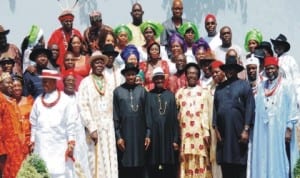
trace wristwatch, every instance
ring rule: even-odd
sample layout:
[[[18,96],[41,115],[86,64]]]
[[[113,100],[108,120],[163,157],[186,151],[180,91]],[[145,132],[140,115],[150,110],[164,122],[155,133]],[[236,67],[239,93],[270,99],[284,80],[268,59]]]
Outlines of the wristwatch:
[[[244,131],[248,132],[250,128],[249,127],[245,127],[244,130]]]

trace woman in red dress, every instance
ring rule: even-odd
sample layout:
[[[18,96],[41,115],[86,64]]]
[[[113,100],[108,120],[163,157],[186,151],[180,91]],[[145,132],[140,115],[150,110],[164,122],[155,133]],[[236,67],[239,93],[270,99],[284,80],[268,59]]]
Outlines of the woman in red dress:
[[[69,51],[73,52],[75,62],[75,66],[74,71],[79,75],[83,77],[85,77],[89,75],[90,71],[90,67],[89,56],[84,53],[84,46],[81,37],[80,37],[76,35],[72,36],[69,42],[68,48],[68,52]]]

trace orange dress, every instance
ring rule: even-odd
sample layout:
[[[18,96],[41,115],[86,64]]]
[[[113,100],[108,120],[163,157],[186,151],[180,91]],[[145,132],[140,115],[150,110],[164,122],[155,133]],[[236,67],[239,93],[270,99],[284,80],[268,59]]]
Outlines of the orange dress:
[[[19,169],[24,158],[22,151],[21,143],[19,139],[18,135],[15,131],[15,126],[14,128],[15,120],[15,111],[10,102],[10,101],[7,100],[3,94],[0,94],[0,118],[1,122],[0,127],[0,155],[7,155],[7,158],[4,165],[3,176],[6,178],[15,178]]]
[[[23,96],[18,104],[20,115],[20,139],[22,144],[24,156],[26,157],[27,156],[29,152],[29,148],[28,146],[30,143],[30,139],[31,127],[29,119],[32,106],[34,102],[33,97],[30,96],[26,97]]]

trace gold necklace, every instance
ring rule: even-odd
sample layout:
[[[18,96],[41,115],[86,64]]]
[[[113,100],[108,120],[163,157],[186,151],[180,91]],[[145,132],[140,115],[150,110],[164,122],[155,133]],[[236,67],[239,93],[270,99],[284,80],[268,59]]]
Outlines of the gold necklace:
[[[161,94],[156,95],[158,96],[159,107],[159,111],[160,115],[164,115],[166,110],[167,105],[167,101],[164,102],[164,108],[163,110],[161,98]]]
[[[132,109],[132,111],[137,112],[139,107],[139,105],[138,104],[134,105],[133,103],[134,97],[133,99],[133,95],[131,88],[129,92],[130,94],[130,103],[131,101],[130,105]]]

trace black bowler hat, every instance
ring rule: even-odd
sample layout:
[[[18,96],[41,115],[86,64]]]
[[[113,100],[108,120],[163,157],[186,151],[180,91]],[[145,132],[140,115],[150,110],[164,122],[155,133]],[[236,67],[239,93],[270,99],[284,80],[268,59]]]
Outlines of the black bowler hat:
[[[230,56],[226,58],[225,64],[220,66],[220,69],[224,71],[232,69],[236,70],[237,72],[241,72],[245,68],[237,63],[237,58],[234,56]]]
[[[279,34],[279,36],[275,39],[270,39],[273,45],[273,46],[278,45],[283,45],[285,49],[284,51],[286,52],[289,51],[290,47],[290,45],[287,41],[286,35],[285,37],[283,34]]]
[[[139,71],[139,69],[138,68],[134,66],[135,65],[131,63],[127,63],[125,66],[125,67],[121,72],[122,75],[126,75],[124,74],[129,71],[133,71],[137,74]]]

